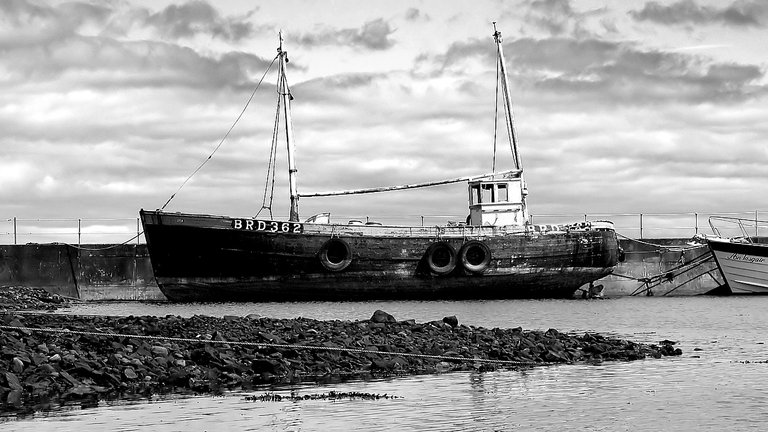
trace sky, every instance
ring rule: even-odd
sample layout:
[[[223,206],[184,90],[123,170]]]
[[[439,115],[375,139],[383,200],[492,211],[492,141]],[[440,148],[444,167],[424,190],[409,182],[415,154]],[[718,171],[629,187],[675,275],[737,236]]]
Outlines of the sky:
[[[760,0],[599,1],[595,0],[356,1],[131,0],[85,1],[2,0],[0,10],[0,219],[82,219],[136,218],[139,209],[159,209],[174,195],[164,210],[228,215],[288,218],[286,147],[278,146],[274,195],[267,181],[276,99],[276,50],[281,30],[288,56],[299,193],[418,183],[486,173],[492,171],[496,76],[492,21],[501,30],[530,211],[532,215],[768,211],[765,198],[768,187],[768,43],[768,2]],[[298,208],[302,219],[326,210],[339,218],[398,219],[440,215],[462,220],[468,212],[466,183],[411,191],[329,198],[303,198]],[[511,168],[508,149],[500,136],[498,170]]]

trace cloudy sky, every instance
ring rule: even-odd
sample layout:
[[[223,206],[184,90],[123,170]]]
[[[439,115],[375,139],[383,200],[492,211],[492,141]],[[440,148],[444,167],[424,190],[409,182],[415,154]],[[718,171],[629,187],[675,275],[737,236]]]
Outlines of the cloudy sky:
[[[299,193],[424,182],[491,172],[495,98],[495,65],[492,20],[502,32],[531,214],[549,214],[768,211],[765,198],[768,187],[768,43],[768,2],[760,0],[609,1],[605,0],[346,1],[144,0],[86,1],[2,0],[0,12],[0,218],[133,218],[140,208],[158,209],[219,145],[275,56],[279,30],[284,31],[290,69]],[[274,64],[239,122],[214,155],[176,195],[165,210],[253,216],[262,207],[276,100]],[[339,198],[306,198],[299,203],[302,219],[318,212],[385,219],[400,215],[455,215],[459,221],[467,214],[465,184],[412,191]],[[273,212],[278,219],[288,215],[284,144],[277,153],[278,171]],[[509,159],[500,158],[501,168],[509,168]]]

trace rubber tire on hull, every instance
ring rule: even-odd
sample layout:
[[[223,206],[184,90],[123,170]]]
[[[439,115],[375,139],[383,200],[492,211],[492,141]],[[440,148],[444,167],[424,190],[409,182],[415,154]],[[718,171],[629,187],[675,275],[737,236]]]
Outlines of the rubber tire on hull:
[[[341,271],[347,268],[352,262],[352,253],[351,248],[345,240],[338,238],[332,238],[323,244],[318,254],[321,265],[326,269],[333,272]]]
[[[457,255],[455,250],[449,243],[442,241],[431,244],[425,254],[426,263],[432,273],[439,275],[445,275],[450,273],[455,269],[457,261]]]
[[[484,243],[477,240],[472,240],[462,245],[459,254],[459,259],[463,267],[469,272],[479,274],[486,270],[491,260],[491,249]]]

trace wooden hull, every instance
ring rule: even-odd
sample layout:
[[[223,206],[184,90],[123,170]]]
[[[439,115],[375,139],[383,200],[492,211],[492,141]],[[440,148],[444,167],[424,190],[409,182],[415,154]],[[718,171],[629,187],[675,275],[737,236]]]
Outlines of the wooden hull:
[[[581,286],[610,274],[617,262],[619,244],[612,229],[592,229],[546,234],[502,227],[422,227],[364,226],[258,221],[218,216],[142,211],[141,217],[156,280],[163,293],[172,301],[274,301],[402,299],[569,298]],[[472,252],[480,252],[480,259],[472,258]]]
[[[726,239],[708,239],[708,244],[714,255],[718,266],[732,294],[768,294],[768,244],[733,243]]]

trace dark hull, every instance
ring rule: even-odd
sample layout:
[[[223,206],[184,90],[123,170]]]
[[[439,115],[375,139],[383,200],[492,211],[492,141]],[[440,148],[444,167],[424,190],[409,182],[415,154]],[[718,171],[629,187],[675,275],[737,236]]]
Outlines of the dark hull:
[[[163,293],[172,301],[294,301],[317,300],[557,298],[570,298],[580,286],[610,274],[617,262],[618,244],[614,230],[591,230],[552,234],[495,232],[495,229],[414,227],[361,227],[301,224],[301,233],[284,224],[276,232],[236,229],[238,220],[227,217],[141,211],[141,217],[156,280]],[[479,240],[491,254],[478,270],[457,258],[455,267],[442,274],[435,273],[426,258],[431,245],[441,242],[459,252],[469,239]],[[322,249],[332,237],[348,245],[349,261],[339,268],[329,269],[322,261]]]

